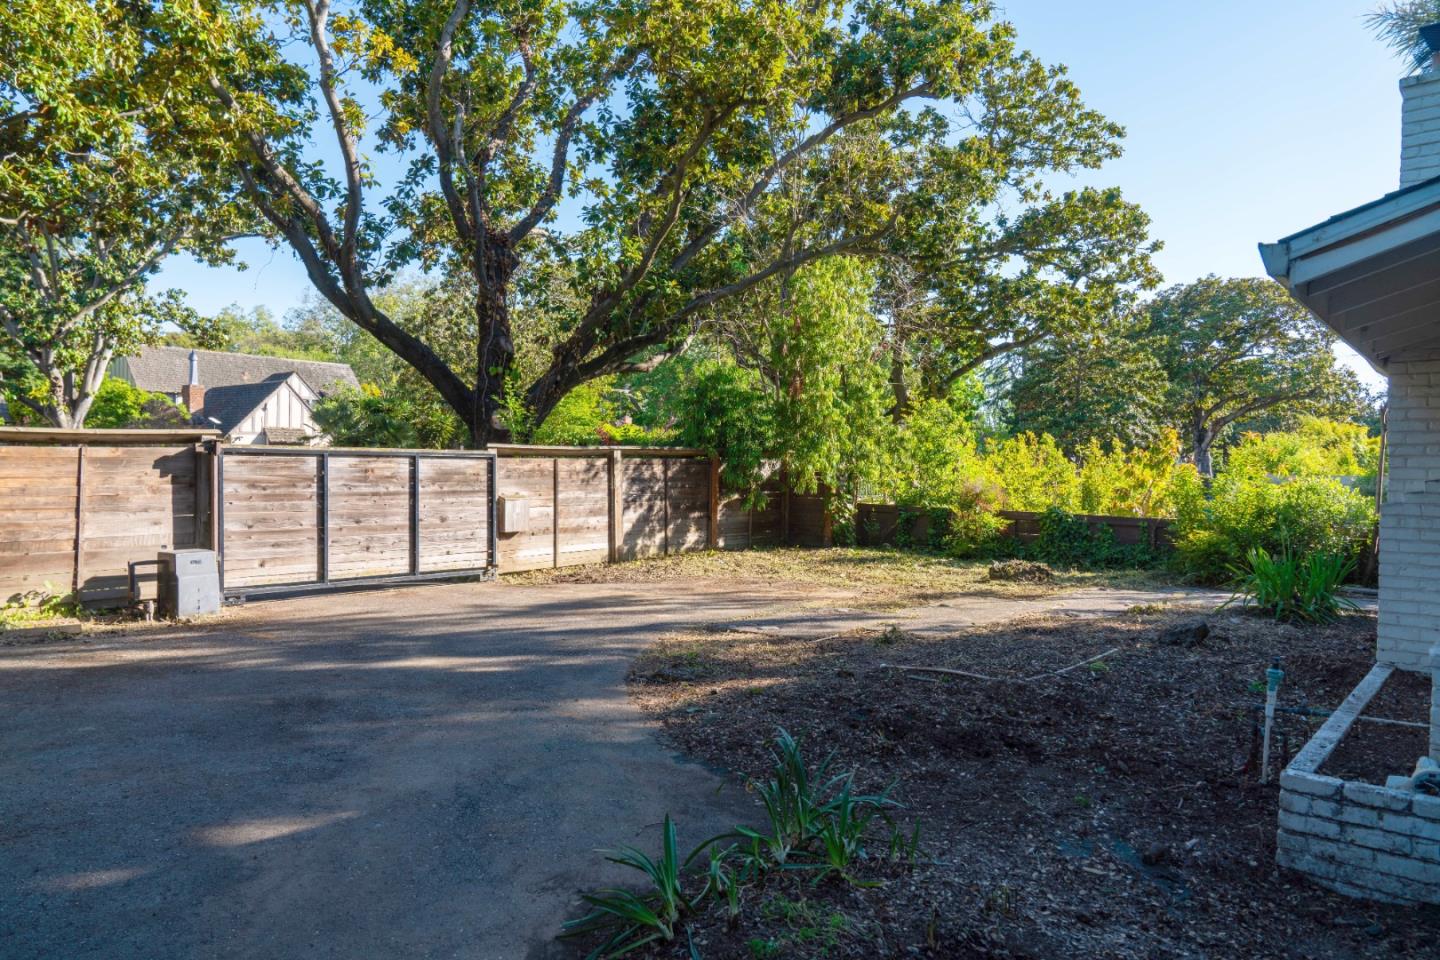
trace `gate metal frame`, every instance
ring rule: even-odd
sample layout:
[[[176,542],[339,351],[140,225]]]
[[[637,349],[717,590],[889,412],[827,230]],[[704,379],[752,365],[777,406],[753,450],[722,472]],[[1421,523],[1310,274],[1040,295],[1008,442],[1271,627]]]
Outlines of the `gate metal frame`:
[[[350,448],[316,448],[255,445],[231,446],[215,441],[213,480],[215,485],[214,520],[214,540],[221,591],[226,600],[241,602],[250,597],[276,596],[432,581],[494,579],[498,569],[498,532],[496,528],[496,488],[498,477],[496,453],[488,450],[458,451]],[[225,512],[224,461],[227,456],[317,457],[318,468],[317,489],[318,531],[317,580],[289,584],[271,584],[225,588]],[[329,571],[330,521],[329,463],[332,457],[351,458],[408,459],[409,465],[409,573],[331,580]],[[487,564],[482,567],[420,573],[420,461],[424,459],[466,459],[487,461]]]

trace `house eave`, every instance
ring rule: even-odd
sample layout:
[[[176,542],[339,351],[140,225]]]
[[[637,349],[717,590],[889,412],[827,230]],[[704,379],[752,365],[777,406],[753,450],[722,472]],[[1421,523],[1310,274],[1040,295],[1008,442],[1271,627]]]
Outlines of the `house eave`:
[[[1383,375],[1391,362],[1435,353],[1440,347],[1440,177],[1381,198],[1275,242],[1259,244],[1259,252],[1266,271]]]

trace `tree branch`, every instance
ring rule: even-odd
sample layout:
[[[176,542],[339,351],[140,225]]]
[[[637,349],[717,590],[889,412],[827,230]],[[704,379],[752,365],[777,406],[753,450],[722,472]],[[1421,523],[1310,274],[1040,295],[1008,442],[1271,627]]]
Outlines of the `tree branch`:
[[[472,221],[454,182],[455,152],[464,149],[455,142],[463,131],[457,129],[454,140],[445,119],[441,101],[445,77],[453,60],[453,43],[455,34],[469,13],[469,0],[457,0],[441,32],[427,90],[427,118],[429,133],[436,150],[438,165],[438,177],[442,193],[458,234],[463,241],[473,243],[481,225]]]
[[[305,0],[311,27],[311,41],[317,53],[320,68],[318,83],[329,113],[343,161],[347,188],[347,197],[341,245],[341,268],[345,271],[353,270],[362,200],[362,174],[356,140],[346,120],[336,87],[336,75],[333,52],[329,44],[326,32],[331,0]]]
[[[627,52],[619,56],[605,72],[590,91],[579,97],[566,113],[558,128],[551,161],[551,168],[545,188],[528,213],[509,230],[508,239],[512,247],[517,246],[549,213],[559,198],[564,182],[570,143],[581,118],[618,77],[631,67],[638,57],[638,52]]]
[[[841,115],[782,154],[764,170],[737,204],[730,216],[721,218],[699,233],[680,252],[670,266],[671,273],[681,270],[718,235],[719,231],[747,214],[775,177],[795,162],[826,142],[839,132],[855,124],[879,115],[910,99],[930,95],[933,89],[927,82],[893,94],[877,104]]]
[[[1006,354],[1037,343],[1047,335],[1048,331],[1041,329],[1019,338],[990,346],[971,360],[953,369],[939,383],[941,390],[947,390],[954,382],[993,360]]]

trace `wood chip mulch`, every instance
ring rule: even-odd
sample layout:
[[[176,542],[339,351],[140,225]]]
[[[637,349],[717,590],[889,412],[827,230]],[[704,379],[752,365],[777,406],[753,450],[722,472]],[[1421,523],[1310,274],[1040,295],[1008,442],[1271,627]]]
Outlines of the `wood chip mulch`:
[[[859,786],[875,790],[897,780],[904,818],[921,824],[921,858],[913,867],[878,856],[861,871],[874,887],[790,877],[750,891],[736,923],[712,911],[691,924],[690,939],[704,960],[891,957],[1322,958],[1439,956],[1440,913],[1356,902],[1327,892],[1274,867],[1277,789],[1258,784],[1254,705],[1263,699],[1264,670],[1277,655],[1286,669],[1281,704],[1328,709],[1338,704],[1373,663],[1375,620],[1354,614],[1329,627],[1286,627],[1240,612],[1169,611],[1099,620],[1032,619],[925,641],[894,631],[857,633],[818,641],[722,631],[669,637],[635,664],[631,693],[684,753],[742,779],[767,770],[766,743],[781,726],[802,739],[814,761],[833,749],[837,768],[857,770]],[[1281,760],[1300,748],[1322,719],[1287,715],[1279,721],[1276,748]],[[635,954],[650,958],[691,956],[682,941]],[[1079,663],[1114,648],[1116,652],[1064,673],[1022,683],[1012,681]],[[906,671],[915,666],[939,667],[1008,680]]]

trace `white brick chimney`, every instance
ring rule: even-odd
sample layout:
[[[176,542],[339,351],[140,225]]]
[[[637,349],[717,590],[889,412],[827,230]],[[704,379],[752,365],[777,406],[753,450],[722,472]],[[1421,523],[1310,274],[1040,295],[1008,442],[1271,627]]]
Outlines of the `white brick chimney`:
[[[1404,188],[1440,175],[1440,45],[1440,24],[1421,29],[1421,39],[1431,47],[1432,59],[1422,71],[1399,82],[1402,99],[1402,142],[1400,187]]]

